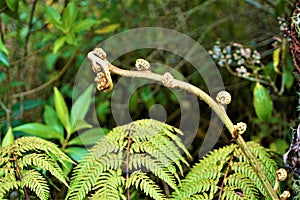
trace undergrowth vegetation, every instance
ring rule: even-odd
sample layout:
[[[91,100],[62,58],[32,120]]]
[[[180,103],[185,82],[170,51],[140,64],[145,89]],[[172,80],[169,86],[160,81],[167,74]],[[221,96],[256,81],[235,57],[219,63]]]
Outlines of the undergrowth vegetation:
[[[300,164],[299,87],[300,57],[300,1],[280,0],[249,0],[245,1],[229,0],[152,1],[138,0],[105,1],[77,0],[48,0],[44,2],[35,0],[2,0],[0,4],[0,177],[0,199],[189,199],[276,199],[299,199]],[[199,62],[207,74],[213,69],[206,68],[209,62],[215,62],[225,88],[214,88],[210,91],[206,82],[197,69],[181,55],[158,48],[137,49],[115,57],[119,52],[121,43],[116,42],[107,55],[90,53],[98,44],[119,33],[142,27],[162,27],[177,31],[190,37],[205,50],[212,60],[208,61],[200,55]],[[199,156],[210,129],[218,130],[217,120],[210,116],[213,111],[226,126],[218,137],[213,150],[206,154]],[[114,97],[113,84],[123,78],[117,79],[116,66],[128,71],[130,87],[119,84],[120,106],[115,112],[112,108]],[[158,85],[155,81],[142,85],[136,84],[137,77],[150,78],[146,76],[129,76],[132,71],[137,74],[151,74],[161,78]],[[96,85],[83,81],[79,88],[75,86],[78,71],[88,78],[93,70],[96,74]],[[180,130],[182,120],[192,121],[197,118],[197,127],[194,135],[189,131]],[[196,86],[197,92],[179,87],[172,91],[172,83],[182,80]],[[179,98],[179,92],[183,96],[192,93],[199,98],[192,104]],[[196,109],[199,105],[200,116],[184,115],[182,108]],[[113,118],[116,113],[120,118],[128,112],[132,120],[118,121]],[[215,94],[224,89],[222,99],[215,99]],[[129,46],[142,42],[137,35]],[[288,176],[286,181],[279,183],[286,172],[282,168],[286,168]],[[89,66],[89,72],[80,71],[87,62]],[[125,91],[131,92],[127,103],[124,95]],[[136,59],[140,62],[136,69],[132,70]],[[121,109],[121,105],[128,105],[126,113]],[[222,104],[230,98],[231,104]],[[164,113],[163,117],[155,114],[158,112]],[[160,63],[164,68],[160,68],[156,63]],[[95,92],[97,87],[102,92]]]

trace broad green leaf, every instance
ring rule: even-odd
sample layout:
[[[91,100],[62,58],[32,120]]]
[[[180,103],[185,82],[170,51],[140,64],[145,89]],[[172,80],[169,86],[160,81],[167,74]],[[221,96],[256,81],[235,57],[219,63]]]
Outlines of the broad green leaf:
[[[59,57],[59,55],[55,53],[50,53],[48,54],[47,55],[45,60],[46,62],[46,66],[49,71],[52,71],[56,62]]]
[[[53,48],[53,53],[57,53],[58,50],[64,45],[66,40],[66,36],[63,36],[55,40]]]
[[[76,4],[75,5],[74,1],[71,1],[66,8],[63,14],[63,20],[64,28],[69,30],[73,24],[74,24],[78,14],[78,12]]]
[[[46,16],[50,22],[56,25],[60,25],[62,24],[61,19],[61,17],[59,13],[50,6],[45,6],[45,12]]]
[[[7,132],[4,137],[2,143],[2,147],[8,146],[9,145],[13,143],[14,141],[14,137],[13,132],[11,127],[9,127]]]
[[[60,140],[61,143],[64,139],[60,133],[48,126],[43,124],[37,123],[27,123],[13,128],[14,131],[21,131],[26,133],[27,135],[36,136],[46,139],[56,139]]]
[[[109,129],[103,128],[92,128],[94,129],[90,129],[84,132],[70,141],[68,144],[71,145],[92,145],[99,141],[99,140],[105,136],[105,134],[109,132]]]
[[[72,33],[75,33],[83,31],[92,27],[97,21],[93,19],[87,19],[80,21],[75,24],[71,30]]]
[[[56,112],[58,117],[65,128],[68,134],[72,133],[71,132],[70,119],[68,109],[65,101],[62,95],[59,90],[55,87],[54,90],[54,103]]]
[[[292,74],[292,73],[287,70],[284,70],[283,75],[284,83],[286,87],[288,90],[292,88],[290,87],[292,87],[294,82],[294,78]]]
[[[60,133],[63,138],[64,136],[64,129],[58,118],[56,113],[54,109],[51,107],[47,105],[46,104],[44,111],[44,120],[47,125],[58,132],[59,133]]]
[[[74,133],[77,129],[77,131],[85,128],[92,128],[92,125],[91,125],[84,120],[78,119],[77,122],[76,120],[72,126],[71,133]]]
[[[16,12],[18,8],[18,4],[19,0],[5,0],[6,2],[6,4],[10,11],[11,10],[12,12]]]
[[[96,34],[105,34],[110,33],[114,31],[118,28],[119,28],[120,24],[119,23],[115,23],[115,24],[108,25],[102,28],[95,31]]]
[[[279,74],[280,74],[280,69],[279,71],[278,67],[280,60],[280,54],[281,48],[277,48],[273,53],[273,63],[274,71]]]
[[[8,50],[3,43],[1,39],[0,40],[0,51],[3,51],[7,56],[9,53],[9,51]]]
[[[253,100],[255,111],[258,117],[261,121],[268,121],[270,118],[272,114],[273,104],[267,90],[259,83],[256,83],[256,85],[253,92],[254,99]]]
[[[8,67],[10,66],[10,64],[6,54],[2,51],[0,51],[0,65],[1,63]]]
[[[70,147],[66,149],[65,150],[65,151],[71,158],[77,162],[84,156],[88,153],[88,152],[86,148],[78,147]]]
[[[71,110],[71,122],[73,127],[75,121],[82,120],[83,120],[87,113],[89,109],[91,102],[92,98],[92,94],[94,86],[92,83],[76,100],[73,104]]]

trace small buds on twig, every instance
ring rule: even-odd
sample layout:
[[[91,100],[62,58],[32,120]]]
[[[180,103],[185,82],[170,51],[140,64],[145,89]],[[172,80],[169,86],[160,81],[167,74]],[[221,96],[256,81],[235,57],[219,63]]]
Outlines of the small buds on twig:
[[[173,86],[173,82],[174,78],[172,74],[168,72],[167,72],[163,75],[162,82],[164,86],[172,88]]]
[[[135,65],[136,69],[139,71],[145,71],[150,69],[150,63],[146,60],[139,58],[141,59],[137,59]]]
[[[217,95],[216,100],[218,103],[224,106],[224,105],[228,105],[231,101],[231,96],[228,92],[224,91],[220,91]]]

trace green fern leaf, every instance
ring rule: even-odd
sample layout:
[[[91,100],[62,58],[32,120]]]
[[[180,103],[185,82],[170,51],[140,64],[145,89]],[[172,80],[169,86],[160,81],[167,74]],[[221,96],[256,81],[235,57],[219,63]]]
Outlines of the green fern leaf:
[[[34,170],[28,170],[30,171],[26,171],[23,175],[23,178],[21,182],[21,187],[23,187],[25,186],[29,188],[36,193],[37,196],[42,200],[46,200],[48,199],[50,195],[49,188],[45,179],[41,174]]]

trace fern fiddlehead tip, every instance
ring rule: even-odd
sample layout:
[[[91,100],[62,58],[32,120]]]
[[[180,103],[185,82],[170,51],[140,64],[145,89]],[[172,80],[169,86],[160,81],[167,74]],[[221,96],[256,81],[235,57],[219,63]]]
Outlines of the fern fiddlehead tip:
[[[229,93],[226,91],[221,91],[217,94],[216,99],[216,101],[220,104],[224,106],[225,105],[226,105],[230,104],[231,100],[231,96],[230,93]]]
[[[280,200],[285,200],[290,197],[290,192],[288,191],[284,191],[280,196]]]
[[[138,71],[145,71],[150,70],[150,64],[147,60],[139,58],[139,59],[136,60],[135,66]]]
[[[162,82],[164,86],[172,88],[173,86],[173,82],[174,78],[172,74],[168,72],[167,72],[163,75],[162,80]]]

